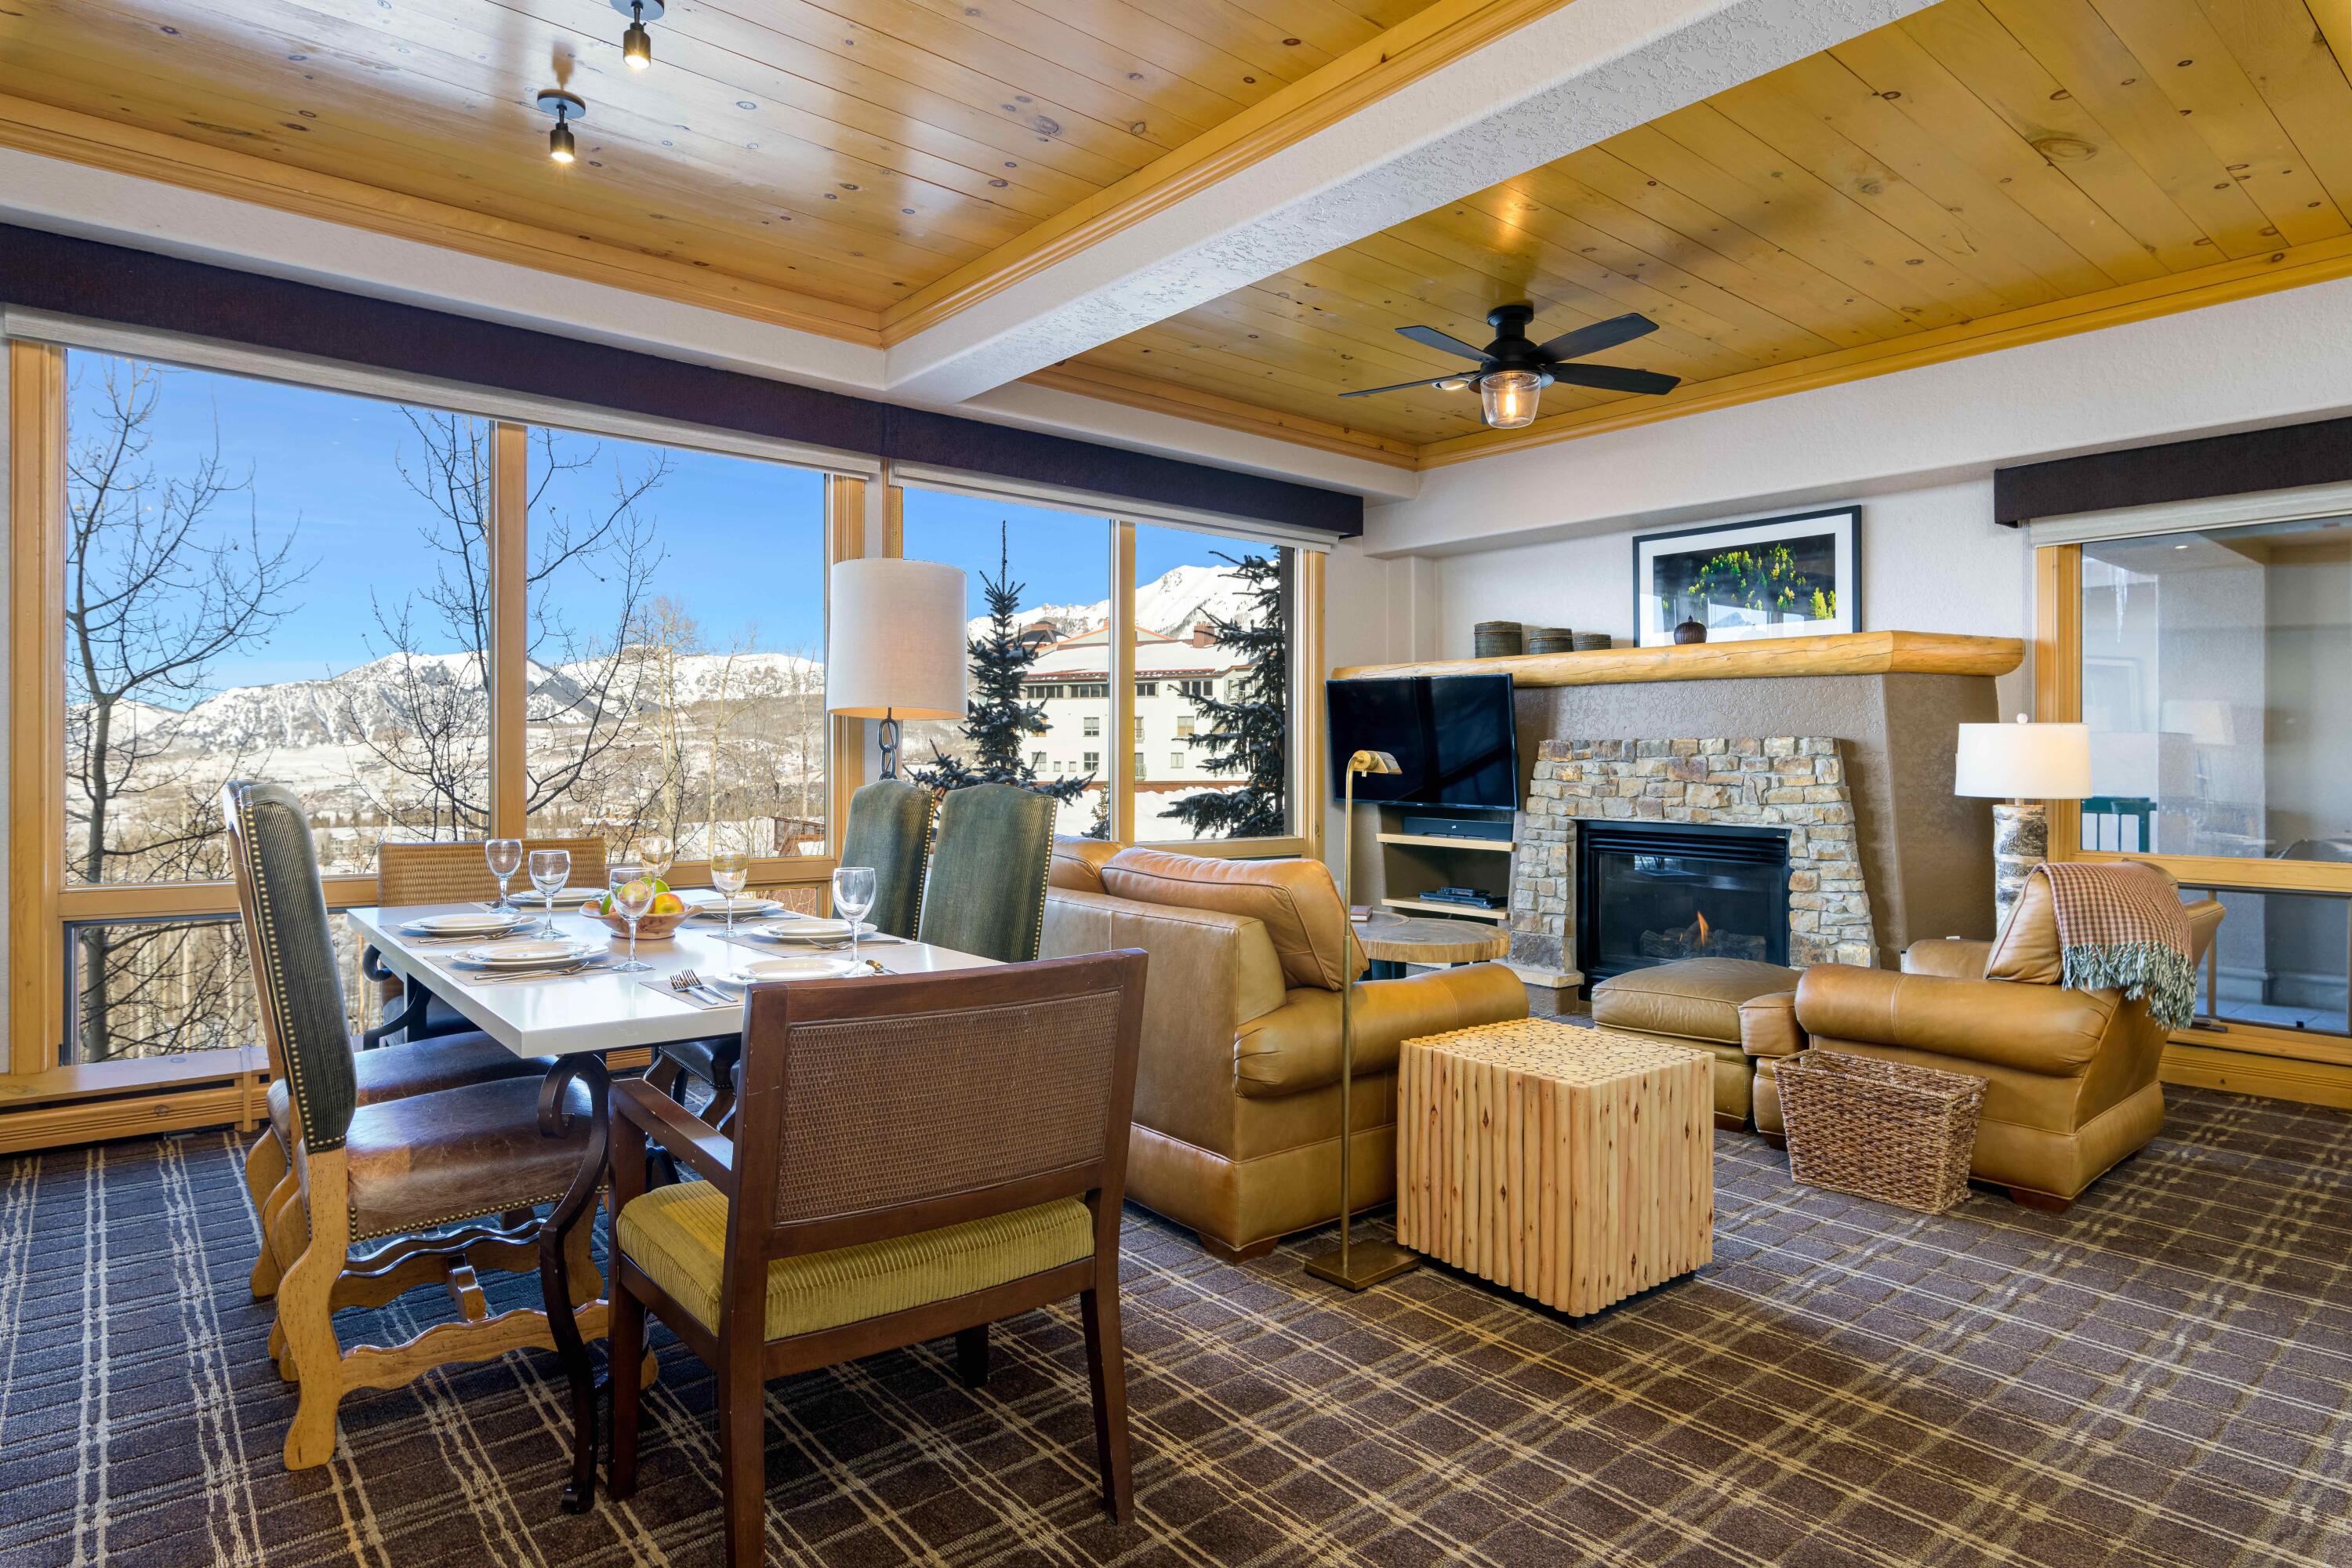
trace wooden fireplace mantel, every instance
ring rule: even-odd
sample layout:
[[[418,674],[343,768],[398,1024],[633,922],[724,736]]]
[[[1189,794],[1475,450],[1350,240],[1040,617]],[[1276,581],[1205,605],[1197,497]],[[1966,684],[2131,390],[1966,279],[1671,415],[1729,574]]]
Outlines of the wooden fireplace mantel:
[[[1335,668],[1332,679],[1507,673],[1521,687],[1559,687],[1654,681],[1903,673],[2001,676],[2020,667],[2025,648],[2021,639],[1905,631],[1880,631],[1827,636],[1422,662]]]

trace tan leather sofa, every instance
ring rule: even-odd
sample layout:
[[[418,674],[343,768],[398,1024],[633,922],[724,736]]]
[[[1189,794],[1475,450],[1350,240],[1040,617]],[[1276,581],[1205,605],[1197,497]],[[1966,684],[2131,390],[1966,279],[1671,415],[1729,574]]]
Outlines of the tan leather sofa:
[[[1341,963],[1361,974],[1365,960],[1351,933],[1341,951],[1344,911],[1329,871],[1318,861],[1233,861],[1064,839],[1057,844],[1043,935],[1045,957],[1137,946],[1149,953],[1144,1026],[1127,1184],[1129,1197],[1197,1231],[1206,1249],[1226,1259],[1264,1255],[1281,1236],[1335,1218],[1339,1173]],[[1395,1173],[1395,1066],[1402,1039],[1528,1015],[1526,988],[1507,969],[1489,963],[1359,984],[1355,993],[1354,1203],[1367,1206],[1393,1199]]]
[[[1952,940],[1916,942],[1905,954],[1902,973],[1831,964],[1806,969],[1793,995],[1759,998],[1743,1008],[1745,1048],[1756,1058],[1755,1116],[1760,1132],[1783,1134],[1776,1063],[1809,1046],[1969,1074],[1986,1079],[1987,1089],[1971,1173],[2030,1206],[2062,1211],[2105,1171],[2151,1141],[2162,1126],[2164,1105],[2158,1073],[2166,1032],[2149,1017],[2145,1001],[2126,1001],[2115,990],[2085,991],[2064,988],[2057,931],[2046,879],[2034,878],[1996,943]],[[2220,903],[2208,900],[2187,907],[2194,953],[2201,964],[2223,915]]]

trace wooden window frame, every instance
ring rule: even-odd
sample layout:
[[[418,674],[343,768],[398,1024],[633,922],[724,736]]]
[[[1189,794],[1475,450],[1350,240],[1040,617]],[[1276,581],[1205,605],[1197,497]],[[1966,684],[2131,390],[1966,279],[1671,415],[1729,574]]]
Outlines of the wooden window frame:
[[[67,887],[64,862],[65,628],[64,624],[68,347],[30,339],[7,340],[9,532],[8,642],[11,675],[6,1048],[0,1068],[0,1152],[87,1138],[217,1123],[230,1105],[240,1126],[249,1126],[267,1069],[256,1047],[132,1061],[61,1064],[67,1006],[65,930],[75,923],[236,915],[234,885],[226,880]],[[526,818],[528,498],[530,423],[482,415],[491,430],[489,721],[490,833],[520,837]],[[862,781],[862,753],[842,744],[842,723],[827,726],[831,792],[826,855],[759,857],[751,866],[751,886],[780,888],[827,882],[834,868],[848,792]],[[864,485],[858,479],[824,475],[824,563],[856,554],[863,532]],[[323,879],[330,912],[374,903],[377,879],[363,873]],[[685,886],[708,881],[708,862],[678,861],[672,877]],[[144,1095],[141,1109],[125,1110],[120,1101]],[[786,467],[785,458],[731,452]],[[682,445],[683,431],[659,437]]]
[[[2161,1071],[2165,1082],[2221,1089],[2352,1109],[2352,1039],[2229,1019],[2220,1026],[2195,1025],[2170,1034]],[[2084,849],[2076,802],[2047,802],[2051,859],[2111,863],[2137,862],[2160,867],[2190,889],[2352,895],[2352,865]],[[2036,717],[2046,721],[2082,721],[2082,543],[2040,545],[2034,550],[2035,617],[2033,681]]]

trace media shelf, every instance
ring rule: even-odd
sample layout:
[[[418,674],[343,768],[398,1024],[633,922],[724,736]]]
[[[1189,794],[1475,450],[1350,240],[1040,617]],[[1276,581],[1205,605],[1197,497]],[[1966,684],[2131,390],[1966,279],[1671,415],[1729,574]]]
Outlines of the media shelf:
[[[1516,848],[1514,841],[1507,839],[1489,839],[1460,838],[1444,836],[1382,831],[1376,836],[1381,844],[1451,849],[1464,849],[1508,854]]]
[[[1383,906],[1448,917],[1502,921],[1507,917],[1507,910],[1503,909],[1491,910],[1439,900],[1385,896],[1380,900]]]

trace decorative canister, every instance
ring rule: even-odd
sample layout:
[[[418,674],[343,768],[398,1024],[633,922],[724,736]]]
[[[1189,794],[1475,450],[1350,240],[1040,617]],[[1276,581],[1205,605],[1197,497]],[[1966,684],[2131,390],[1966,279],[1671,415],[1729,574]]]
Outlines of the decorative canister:
[[[1474,627],[1474,656],[1481,658],[1517,656],[1524,650],[1523,625],[1515,621],[1489,621],[1477,623]]]
[[[1613,645],[1612,636],[1604,633],[1579,633],[1573,635],[1572,645],[1574,651],[1598,651],[1610,649]]]
[[[1679,645],[1699,644],[1707,641],[1707,626],[1694,617],[1678,624],[1674,629],[1674,641]]]
[[[1525,649],[1528,654],[1549,654],[1573,651],[1575,636],[1569,627],[1528,627],[1526,633]]]

